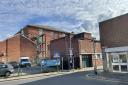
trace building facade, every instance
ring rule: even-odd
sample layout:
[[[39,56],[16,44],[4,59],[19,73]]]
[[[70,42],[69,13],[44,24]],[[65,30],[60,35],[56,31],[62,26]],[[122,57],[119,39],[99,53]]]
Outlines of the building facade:
[[[35,50],[36,50],[34,45],[36,44],[32,42],[32,41],[25,37],[21,35],[18,34],[5,40],[0,42],[0,50],[1,54],[0,58],[0,62],[4,62],[7,63],[5,62],[17,61],[18,62],[21,56],[22,57],[30,57],[31,62],[32,61],[35,59],[36,54]]]
[[[44,58],[51,58],[50,51],[50,41],[56,39],[63,37],[64,37],[69,33],[62,31],[56,30],[56,28],[51,27],[47,26],[35,25],[28,25],[26,26],[18,32],[12,37],[0,42],[0,55],[1,61],[7,61],[5,62],[14,61],[18,61],[19,57],[26,56],[30,57],[32,61],[36,59],[35,58],[41,59]]]
[[[67,36],[62,38],[51,41],[51,55],[54,56],[58,55],[62,60],[63,57],[64,67],[69,67],[69,64],[71,60],[74,65],[74,68],[81,68],[92,67],[96,64],[98,66],[102,65],[102,61],[101,48],[100,42],[95,40],[96,41],[92,40],[94,39],[92,38],[90,33],[79,33],[81,34],[69,35]]]
[[[124,14],[126,15],[119,16],[105,21],[99,23],[100,31],[100,37],[103,53],[103,63],[104,69],[105,71],[116,72],[122,72],[127,73],[128,71],[128,41],[127,37],[128,33],[128,23],[127,25],[128,19],[128,14]]]
[[[23,35],[25,36],[34,42],[36,44],[35,48],[36,46],[37,55],[38,57],[43,58],[49,58],[51,57],[50,52],[50,41],[56,39],[63,37],[64,37],[69,33],[67,32],[66,32],[58,30],[55,28],[48,26],[34,25],[28,25],[25,27],[20,31],[18,33]]]

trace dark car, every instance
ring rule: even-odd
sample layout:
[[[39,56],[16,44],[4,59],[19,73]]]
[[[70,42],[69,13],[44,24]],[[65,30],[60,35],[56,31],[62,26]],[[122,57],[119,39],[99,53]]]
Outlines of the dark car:
[[[5,76],[6,77],[10,76],[10,74],[14,72],[14,70],[12,66],[13,65],[7,64],[0,64],[0,76]]]
[[[12,61],[8,63],[10,64],[14,67],[12,68],[18,68],[19,66],[18,62],[14,61]]]

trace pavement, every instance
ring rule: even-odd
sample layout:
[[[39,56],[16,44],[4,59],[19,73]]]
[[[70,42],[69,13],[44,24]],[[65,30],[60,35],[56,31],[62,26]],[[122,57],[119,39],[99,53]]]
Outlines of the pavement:
[[[96,76],[93,72],[88,74],[85,76],[91,79],[102,80],[116,82],[123,82],[128,84],[128,73],[122,73],[108,72],[104,72],[103,70],[99,70],[97,71],[98,73]]]
[[[98,80],[89,79],[85,77],[85,76],[91,72],[93,71],[88,71],[76,72],[76,71],[72,73],[67,72],[70,74],[68,74],[56,75],[56,74],[52,76],[53,75],[49,76],[43,76],[35,77],[24,79],[15,80],[11,81],[0,82],[0,85],[128,85],[128,84],[124,84],[123,82],[113,82]]]
[[[16,73],[12,74],[10,77],[6,78],[0,78],[0,82],[9,81],[15,80],[24,79],[36,77],[38,77],[42,76],[40,77],[45,76],[52,76],[50,75],[56,76],[69,74],[78,72],[89,71],[93,70],[93,67],[88,68],[80,69],[75,70],[77,69],[73,70],[68,71],[70,70],[66,70],[55,72],[43,73],[39,72],[39,74],[36,70],[36,73],[35,71],[33,75],[30,71],[30,74],[24,73],[26,72],[21,72],[20,74]],[[30,68],[29,68],[29,69],[33,70]],[[98,67],[101,68],[103,67]]]

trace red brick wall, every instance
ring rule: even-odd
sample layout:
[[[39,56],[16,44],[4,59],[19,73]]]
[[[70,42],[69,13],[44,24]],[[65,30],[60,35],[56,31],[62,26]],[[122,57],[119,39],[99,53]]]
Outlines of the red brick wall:
[[[67,34],[62,32],[52,31],[51,30],[47,30],[42,28],[43,32],[45,33],[45,36],[46,36],[46,42],[47,44],[46,44],[46,48],[45,48],[45,45],[43,45],[43,49],[44,49],[44,51],[46,51],[46,55],[45,55],[45,52],[42,52],[43,54],[42,55],[47,57],[51,57],[51,55],[50,55],[50,42],[51,40],[58,39],[58,38],[61,38],[63,34]],[[32,27],[32,26],[29,26],[24,29],[24,32],[25,32],[25,36],[27,36],[28,38],[33,39],[33,37],[37,37],[39,35],[39,29],[42,29],[37,27]],[[45,40],[45,37],[43,38]],[[45,50],[46,49],[46,50]]]
[[[128,46],[128,41],[127,37],[128,33],[128,22],[127,24],[128,20],[128,14],[126,14],[115,18],[109,19],[111,20],[107,20],[103,22],[101,22],[99,23],[100,31],[100,38],[102,46],[107,47],[117,47],[124,46]]]
[[[78,40],[79,44],[79,47],[80,53],[92,53],[93,51],[93,42],[92,44],[91,40],[84,39],[86,40]]]
[[[93,45],[93,41],[89,39],[85,39],[83,40],[78,40],[79,44],[79,47],[80,53],[94,53]],[[97,53],[101,53],[101,46],[100,42],[95,42],[95,52]]]
[[[82,40],[80,40],[76,38],[73,38],[71,44],[72,42],[73,53],[77,53],[75,54],[82,53],[94,53],[93,45],[93,41],[89,39],[84,38],[86,39]],[[57,46],[54,48],[61,50],[61,51],[69,54],[69,50],[68,52],[69,48],[69,44],[70,40],[69,37],[65,37],[67,38],[63,38],[55,40],[54,39],[51,43],[51,46]],[[95,48],[95,52],[97,53],[101,53],[101,46],[100,42],[95,42],[95,46],[96,44]],[[64,48],[66,49],[68,50],[64,50]]]
[[[62,57],[69,56],[69,51],[70,45],[69,47],[70,41],[70,39],[68,35],[67,37],[66,37],[59,39],[51,41],[51,54],[53,57],[54,53],[53,51],[56,50],[62,54],[60,55],[64,56]],[[80,53],[79,52],[78,48],[79,50],[79,48],[77,39],[72,39],[71,41],[71,45],[73,45],[71,47],[74,55],[75,54],[75,56],[79,57],[76,55],[76,54]]]
[[[5,41],[1,41],[0,44],[0,52],[5,55],[6,51],[6,45]],[[6,59],[5,57],[7,56],[0,56],[0,62],[3,62],[4,57]]]
[[[79,38],[72,38],[72,42],[71,40],[73,51],[74,57],[79,57],[79,54],[84,53],[82,54],[93,54],[94,53],[93,46],[93,40],[88,39],[86,38],[82,38],[84,39],[80,40],[81,38],[81,36],[79,40]],[[54,53],[54,50],[58,50],[57,51],[63,54],[60,54],[64,57],[69,57],[69,45],[70,39],[68,35],[67,37],[51,41],[51,53],[53,57]],[[95,48],[95,52],[100,54],[101,52],[101,45],[99,41],[96,41],[95,43],[96,47]],[[102,64],[102,59],[96,59],[97,66],[101,66]],[[94,66],[95,63],[93,59],[95,58],[92,58],[93,64]],[[90,56],[94,57],[92,55]],[[90,38],[89,36],[88,38]]]
[[[33,61],[34,61],[34,60],[36,57],[36,48],[34,43],[33,43],[29,40],[24,37],[23,38],[22,35],[20,40],[21,40],[20,44],[21,42],[20,46],[21,46],[20,52],[20,56],[23,57],[30,57],[30,60]]]
[[[56,52],[59,52],[61,56],[62,54],[62,57],[66,57],[65,56],[67,52],[68,48],[66,41],[67,41],[66,38],[62,38],[60,39],[59,39],[55,41],[56,40],[52,41],[51,42],[50,48],[51,52],[51,56],[53,57]]]
[[[6,47],[7,49],[7,57],[6,55],[2,57],[5,61],[18,61],[18,59],[20,56],[20,36],[15,36],[11,38],[9,38],[7,42],[5,41],[1,42],[0,45],[0,51],[2,51],[6,53]],[[7,43],[7,48],[6,46]],[[2,60],[1,59],[1,61],[2,61]]]
[[[102,66],[103,64],[102,59],[98,59],[93,59],[93,65],[95,65],[95,60],[96,60],[96,66]]]
[[[32,42],[25,38],[19,35],[15,35],[17,36],[14,36],[10,38],[9,38],[7,42],[6,41],[0,42],[0,52],[5,52],[6,54],[6,42],[7,44],[7,57],[6,55],[1,57],[0,60],[1,62],[2,60],[2,59],[9,62],[10,61],[19,61],[20,57],[25,56],[26,56],[30,57],[31,61],[33,58],[33,61],[36,54],[35,51],[36,53],[35,48],[35,46]]]

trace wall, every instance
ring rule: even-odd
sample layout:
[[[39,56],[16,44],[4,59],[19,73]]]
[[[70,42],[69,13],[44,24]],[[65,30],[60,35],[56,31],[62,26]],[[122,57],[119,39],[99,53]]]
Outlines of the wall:
[[[76,60],[75,64],[76,62],[79,68],[79,66],[80,59],[81,54],[91,54],[91,56],[93,56],[92,54],[94,54],[93,43],[92,37],[91,39],[90,36],[88,36],[86,37],[79,34],[78,33],[78,37],[77,35],[72,36],[71,41],[71,45],[73,46],[71,46],[73,51],[73,55],[75,58],[75,62]],[[54,50],[56,50],[60,53],[61,57],[65,57],[63,58],[68,59],[69,57],[69,51],[70,45],[69,47],[70,41],[70,36],[66,36],[66,37],[51,41],[51,53],[53,57],[55,53]],[[101,54],[101,45],[99,41],[96,41],[95,44],[96,45],[95,50],[96,53]],[[98,66],[101,65],[102,65],[102,58],[98,59],[96,59],[96,62]],[[93,57],[92,60],[94,65],[94,61],[95,61]]]
[[[36,47],[34,43],[30,40],[22,36],[21,35],[20,42],[21,40],[20,48],[21,46],[20,53],[20,57],[30,57],[30,60],[34,62],[34,61],[36,57]]]
[[[2,41],[0,44],[0,51],[1,51],[5,53],[5,55],[1,57],[1,61],[6,61],[4,62],[9,61],[18,61],[18,59],[20,56],[20,36],[17,35],[17,36],[12,37],[8,39],[6,40],[8,41]],[[6,55],[7,52],[7,57]],[[7,50],[7,51],[6,52],[6,50]]]
[[[46,36],[46,44],[41,44],[43,45],[42,48],[43,49],[42,56],[45,57],[51,57],[50,50],[50,41],[56,39],[63,37],[65,36],[62,36],[68,34],[66,33],[52,30],[47,30],[47,28],[42,28],[44,27],[40,28],[35,26],[36,27],[32,26],[26,26],[24,29],[25,36],[27,36],[27,37],[35,42],[35,37],[39,36],[40,34],[39,30],[40,31],[41,31],[46,35],[43,37],[44,41]]]
[[[102,46],[103,47],[115,47],[128,46],[128,41],[127,37],[128,33],[128,22],[127,24],[128,20],[128,14],[126,14],[115,18],[113,18],[109,20],[104,21],[99,23],[100,31],[100,38]]]

